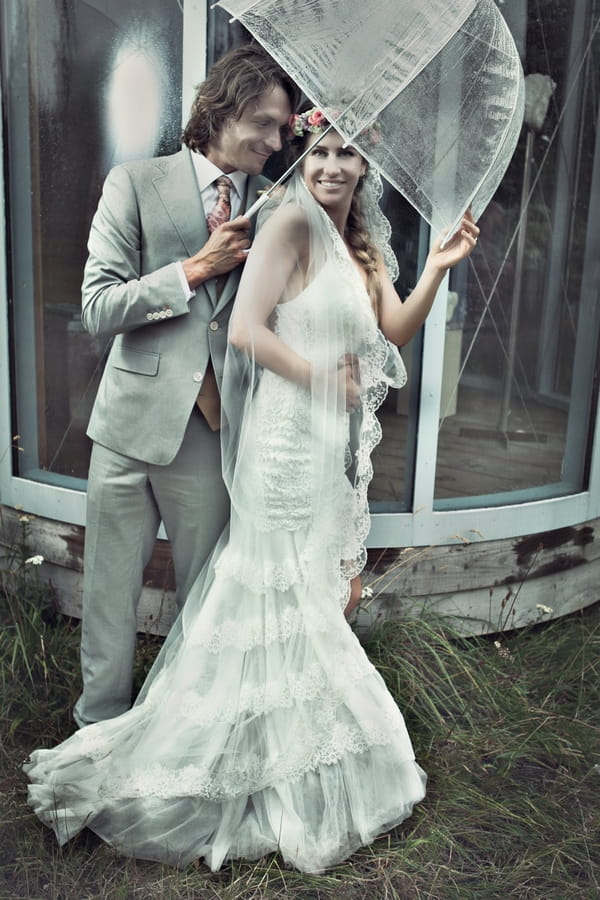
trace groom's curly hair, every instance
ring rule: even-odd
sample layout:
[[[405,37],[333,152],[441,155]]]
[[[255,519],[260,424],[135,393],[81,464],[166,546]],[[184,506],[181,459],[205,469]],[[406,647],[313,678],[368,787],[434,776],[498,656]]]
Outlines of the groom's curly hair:
[[[230,51],[214,64],[204,81],[196,87],[196,93],[189,119],[181,139],[190,149],[205,152],[210,143],[217,138],[225,125],[230,121],[239,119],[249,104],[257,101],[262,94],[278,86],[284,89],[289,98],[292,111],[296,109],[300,96],[298,87],[282,68],[258,44],[250,43]]]

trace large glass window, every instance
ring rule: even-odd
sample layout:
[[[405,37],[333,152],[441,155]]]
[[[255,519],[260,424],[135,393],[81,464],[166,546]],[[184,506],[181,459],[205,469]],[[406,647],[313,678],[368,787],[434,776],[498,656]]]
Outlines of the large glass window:
[[[89,448],[85,430],[100,374],[105,346],[82,330],[80,322],[80,289],[89,227],[105,175],[113,164],[178,149],[181,118],[182,9],[177,0],[129,0],[48,0],[24,3],[20,0],[2,0],[2,70],[10,257],[9,286],[13,327],[15,419],[22,452],[17,455],[18,473],[31,479],[76,485],[87,476]]]
[[[600,4],[595,0],[507,0],[501,4],[521,55],[526,79],[527,109],[519,145],[503,182],[480,221],[481,237],[471,260],[454,270],[450,277],[444,354],[440,364],[441,389],[434,494],[434,509],[497,505],[576,492],[585,489],[597,390],[596,359],[598,340],[598,234],[600,230],[600,142],[598,136],[600,57]],[[383,411],[384,441],[376,460],[377,500],[395,501],[398,510],[400,475],[396,451],[390,452],[394,434],[408,432],[410,396]],[[421,348],[415,342],[404,351],[414,373]],[[424,399],[421,413],[437,416]]]
[[[503,0],[499,5],[517,42],[527,80],[528,115],[510,168],[481,221],[481,240],[469,262],[454,270],[427,325],[402,352],[410,375],[407,388],[390,394],[380,412],[384,438],[375,453],[371,500],[374,513],[394,513],[457,510],[557,497],[586,490],[597,395],[597,355],[600,318],[598,262],[600,258],[600,142],[598,136],[600,65],[600,0]],[[207,64],[249,36],[222,11],[196,0],[31,0],[3,0],[0,8],[9,311],[12,343],[10,387],[13,407],[13,433],[19,432],[21,451],[15,454],[15,473],[35,482],[84,489],[90,449],[85,433],[107,346],[81,330],[80,287],[89,228],[106,172],[117,162],[178,150],[183,96],[199,81],[186,59],[206,50]],[[382,202],[393,227],[394,245],[400,264],[399,293],[405,296],[414,285],[428,249],[429,230],[403,198],[387,187]],[[411,517],[381,515],[388,531]],[[436,336],[445,330],[444,348]]]

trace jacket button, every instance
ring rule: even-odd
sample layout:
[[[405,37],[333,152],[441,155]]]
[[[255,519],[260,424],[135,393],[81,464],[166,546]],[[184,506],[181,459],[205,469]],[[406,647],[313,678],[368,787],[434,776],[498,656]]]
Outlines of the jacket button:
[[[218,330],[219,328],[219,323],[214,320],[210,322],[209,326],[210,330],[214,332]]]
[[[203,380],[203,377],[201,372],[196,372],[193,374],[193,378],[194,382],[199,383]]]

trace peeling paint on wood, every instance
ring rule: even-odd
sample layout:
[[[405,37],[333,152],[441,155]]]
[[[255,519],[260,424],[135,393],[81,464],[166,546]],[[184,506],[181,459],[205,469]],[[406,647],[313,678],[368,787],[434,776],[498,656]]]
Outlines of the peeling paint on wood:
[[[594,542],[594,529],[589,525],[579,527],[571,527],[563,528],[528,536],[517,541],[514,546],[518,566],[528,566],[532,557],[541,550],[548,550],[557,549],[571,544],[578,547],[584,547]]]

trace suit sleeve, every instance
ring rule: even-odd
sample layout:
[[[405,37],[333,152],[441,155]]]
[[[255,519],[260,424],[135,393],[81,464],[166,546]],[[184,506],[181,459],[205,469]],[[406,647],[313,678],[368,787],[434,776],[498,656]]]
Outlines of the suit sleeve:
[[[111,171],[107,177],[97,211],[92,222],[88,244],[89,256],[85,267],[82,288],[82,322],[87,331],[97,336],[111,336],[188,313],[188,305],[175,262],[171,262],[149,273],[143,273],[142,242],[139,202],[127,167],[119,166]]]

